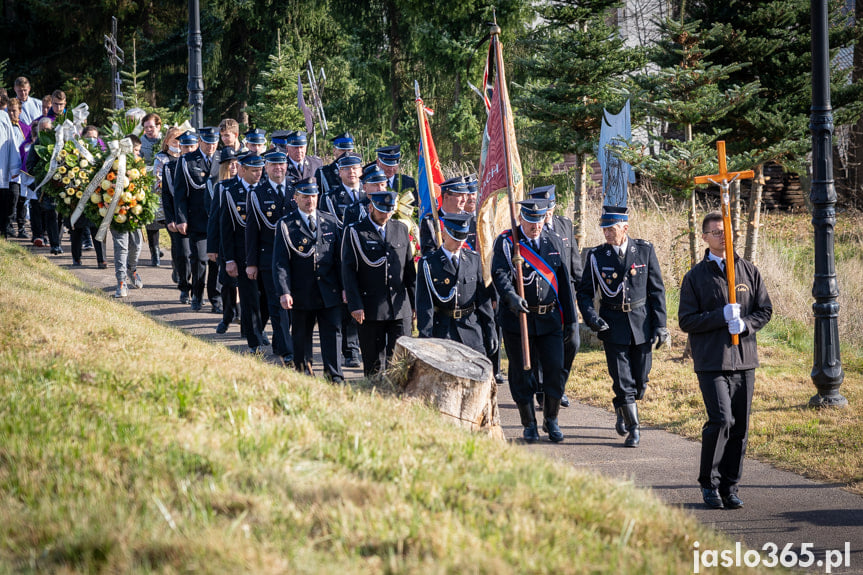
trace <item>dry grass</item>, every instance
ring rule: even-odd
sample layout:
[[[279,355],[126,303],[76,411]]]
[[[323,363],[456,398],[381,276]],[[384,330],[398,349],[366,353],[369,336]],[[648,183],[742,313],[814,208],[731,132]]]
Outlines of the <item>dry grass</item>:
[[[863,216],[856,213],[839,214],[836,226],[836,260],[840,297],[840,337],[845,378],[841,391],[851,406],[840,410],[813,410],[806,406],[816,390],[811,381],[813,328],[811,291],[814,265],[813,233],[809,215],[776,212],[764,214],[759,265],[774,306],[774,318],[758,336],[762,368],[757,371],[750,432],[749,455],[818,480],[844,483],[855,493],[863,493],[863,331],[863,251],[860,244]],[[651,240],[655,245],[668,292],[669,325],[674,348],[655,353],[650,389],[640,411],[647,424],[659,426],[692,439],[699,439],[705,414],[691,360],[683,358],[685,335],[677,327],[678,286],[689,265],[686,210],[679,204],[663,203],[660,210],[649,197],[639,197],[631,211],[631,235]],[[570,394],[582,401],[610,409],[612,391],[602,351],[583,349],[577,358],[568,388]],[[597,227],[589,227],[588,247],[603,242]],[[590,209],[598,215],[600,207],[594,202]],[[713,206],[702,206],[700,217]]]
[[[366,391],[332,386],[189,337],[90,290],[48,262],[0,240],[0,572],[47,572],[356,573],[417,572],[528,573],[533,572],[688,573],[695,539],[707,548],[730,548],[730,544],[678,510],[669,509],[645,491],[556,464],[519,447],[474,436],[449,425],[427,407]]]

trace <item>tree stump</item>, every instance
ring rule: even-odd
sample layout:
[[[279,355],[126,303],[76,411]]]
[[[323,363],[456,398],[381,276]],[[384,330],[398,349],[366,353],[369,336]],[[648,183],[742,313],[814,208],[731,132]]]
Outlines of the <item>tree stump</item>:
[[[403,336],[397,340],[393,358],[390,364],[390,378],[406,396],[421,398],[428,402],[455,424],[473,431],[479,431],[503,440],[504,436],[501,426],[497,400],[497,389],[491,362],[486,356],[458,342],[435,338],[415,338]]]

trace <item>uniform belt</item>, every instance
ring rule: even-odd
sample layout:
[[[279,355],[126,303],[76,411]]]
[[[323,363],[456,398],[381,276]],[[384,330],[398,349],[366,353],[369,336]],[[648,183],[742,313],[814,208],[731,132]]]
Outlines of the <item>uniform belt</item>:
[[[551,313],[555,310],[557,306],[557,302],[552,302],[545,305],[532,306],[528,306],[529,313],[535,313],[539,315],[543,315]]]
[[[622,311],[626,313],[644,306],[645,304],[645,299],[629,302],[624,302],[621,304],[607,302],[604,300],[601,301],[601,306],[604,308],[615,311]]]
[[[438,313],[447,317],[451,317],[454,319],[460,319],[462,317],[471,313],[475,310],[475,304],[470,305],[462,308],[456,307],[452,309],[435,307],[434,309],[435,313]]]

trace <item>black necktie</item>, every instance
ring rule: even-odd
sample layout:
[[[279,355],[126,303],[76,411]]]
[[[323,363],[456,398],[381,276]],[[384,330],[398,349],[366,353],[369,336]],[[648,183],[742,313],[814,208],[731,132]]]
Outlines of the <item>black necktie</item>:
[[[283,196],[283,186],[282,184],[278,184],[277,187],[277,191],[279,196]]]
[[[531,243],[531,247],[535,252],[539,253],[539,249],[538,240],[534,239],[529,243]]]
[[[459,259],[456,255],[452,255],[451,259],[453,266],[454,267],[456,271],[458,271],[458,267]]]
[[[315,216],[313,215],[309,215],[308,220],[308,226],[311,232],[315,233],[316,229]]]
[[[618,256],[621,261],[625,258],[625,253],[621,246],[618,249]]]

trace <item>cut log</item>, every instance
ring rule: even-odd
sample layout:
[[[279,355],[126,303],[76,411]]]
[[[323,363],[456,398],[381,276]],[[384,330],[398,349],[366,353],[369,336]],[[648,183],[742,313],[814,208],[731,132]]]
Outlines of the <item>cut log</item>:
[[[501,426],[497,398],[497,388],[490,360],[484,355],[463,344],[449,340],[433,338],[415,338],[403,336],[397,340],[391,364],[390,378],[406,396],[421,398],[428,402],[455,424],[473,431],[479,431],[503,440],[504,436]]]

